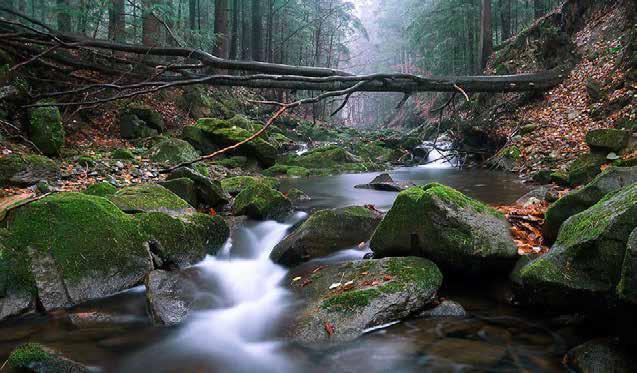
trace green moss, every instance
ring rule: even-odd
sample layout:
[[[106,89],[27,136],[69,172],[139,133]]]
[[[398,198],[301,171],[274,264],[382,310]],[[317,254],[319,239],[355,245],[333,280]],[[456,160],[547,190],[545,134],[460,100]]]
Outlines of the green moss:
[[[129,213],[158,211],[163,212],[178,211],[192,208],[188,203],[164,187],[156,184],[141,184],[139,185],[126,187],[121,189],[116,193],[107,198],[122,210]]]
[[[144,122],[145,126],[156,130],[161,133],[164,129],[165,125],[161,114],[148,105],[137,103],[132,103],[127,106],[123,111],[127,114],[136,116],[138,119]]]
[[[458,191],[450,187],[436,183],[432,183],[419,187],[428,194],[435,195],[450,203],[462,208],[469,207],[480,213],[487,213],[501,219],[504,219],[504,214],[485,204],[469,197]]]
[[[278,219],[283,217],[291,211],[292,206],[290,201],[281,193],[263,184],[259,183],[249,186],[239,193],[235,199],[233,210],[234,214],[239,215],[246,215],[252,218],[263,220],[270,219]]]
[[[631,136],[631,132],[617,129],[598,129],[587,132],[586,141],[591,148],[603,151],[613,152],[617,152],[626,147]]]
[[[365,307],[369,305],[372,299],[379,297],[382,294],[380,290],[375,288],[371,288],[369,289],[348,291],[329,298],[321,303],[321,308],[328,311],[345,312],[349,312],[356,311],[356,309]]]
[[[209,177],[210,175],[210,171],[208,167],[205,163],[196,163],[194,166],[195,171],[206,177]]]
[[[521,153],[520,149],[516,146],[509,146],[502,150],[501,153],[502,156],[513,160],[517,160],[521,157]]]
[[[111,184],[107,182],[101,182],[99,183],[93,184],[87,187],[83,192],[85,194],[103,197],[115,194],[117,192],[117,188]]]
[[[12,177],[17,174],[23,172],[40,173],[44,175],[49,174],[53,174],[57,172],[58,168],[57,164],[49,158],[38,155],[26,155],[13,154],[0,158],[0,184],[5,184],[10,182]]]
[[[568,179],[569,185],[581,185],[589,182],[597,175],[601,172],[601,166],[607,162],[606,155],[597,153],[591,153],[587,154],[584,154],[577,158],[569,167]]]
[[[226,158],[215,161],[215,164],[230,168],[244,168],[248,164],[248,160],[247,157],[243,156],[234,156]]]
[[[54,106],[48,106],[44,107],[38,107],[29,111],[29,133],[31,141],[35,144],[42,153],[46,155],[58,155],[61,148],[64,143],[65,133],[62,123],[62,119],[58,108]]]
[[[254,184],[262,183],[269,187],[273,189],[279,189],[280,183],[277,179],[270,177],[237,176],[236,177],[232,177],[221,180],[221,185],[225,193],[232,194],[232,195],[237,194],[247,187]]]
[[[309,176],[312,172],[306,168],[297,166],[290,166],[277,164],[263,171],[263,175],[274,176],[279,176],[284,175],[282,176],[301,177],[305,177]]]
[[[42,345],[35,343],[28,343],[20,346],[11,353],[7,361],[9,366],[15,369],[22,369],[29,368],[32,363],[45,363],[51,360],[51,356],[49,352],[46,351]]]
[[[124,160],[132,160],[135,158],[133,153],[128,149],[123,148],[119,148],[112,151],[111,156],[113,159]]]
[[[148,155],[151,160],[155,162],[174,165],[179,163],[192,161],[198,158],[199,154],[195,148],[189,143],[183,140],[172,138],[166,138],[154,146],[148,151]]]

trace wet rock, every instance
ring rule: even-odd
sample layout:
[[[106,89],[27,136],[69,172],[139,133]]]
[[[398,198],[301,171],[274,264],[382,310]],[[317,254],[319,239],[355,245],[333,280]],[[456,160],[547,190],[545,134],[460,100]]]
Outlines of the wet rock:
[[[550,242],[554,241],[557,236],[560,226],[570,217],[587,209],[595,204],[605,196],[637,181],[637,167],[610,167],[583,188],[572,191],[552,204],[547,211],[543,228],[546,239]]]
[[[394,181],[389,174],[385,173],[380,175],[373,179],[370,183],[366,184],[360,184],[355,186],[355,188],[360,189],[370,189],[382,191],[392,191],[399,192],[404,190],[407,188],[407,184],[402,185]]]
[[[304,167],[296,166],[291,166],[277,164],[263,171],[263,174],[269,176],[278,176],[301,177],[307,177],[311,175],[312,171]]]
[[[177,178],[158,183],[172,192],[190,204],[191,206],[196,207],[198,206],[197,192],[196,187],[194,181],[188,178]]]
[[[183,140],[172,138],[166,138],[155,145],[148,151],[147,155],[152,161],[170,165],[174,165],[195,160],[199,157],[199,152],[189,143]]]
[[[557,239],[550,252],[531,262],[519,270],[519,277],[534,300],[553,306],[570,308],[593,302],[598,304],[607,297],[614,295],[617,282],[620,277],[622,263],[625,257],[628,238],[637,225],[637,184],[633,184],[615,193],[610,194],[588,209],[569,218],[561,227]]]
[[[13,154],[0,158],[0,186],[7,186],[11,185],[18,186],[28,186],[33,185],[42,180],[54,180],[59,174],[58,165],[50,159],[39,155],[23,155]]]
[[[270,257],[275,263],[291,266],[316,258],[323,257],[336,252],[356,245],[369,239],[382,218],[381,214],[365,207],[353,206],[350,207],[319,211],[314,213],[282,241],[274,247]]]
[[[517,257],[517,250],[509,231],[509,226],[502,214],[488,206],[476,201],[453,189],[433,182],[424,186],[412,187],[399,194],[394,204],[376,230],[370,242],[370,246],[376,257],[395,256],[421,256],[431,259],[444,270],[461,273],[467,275],[480,273],[488,274],[498,270],[510,270]]]
[[[59,154],[60,150],[64,143],[65,137],[65,132],[62,123],[62,119],[58,108],[54,106],[47,106],[45,107],[39,107],[29,110],[29,117],[28,130],[30,139],[44,155],[54,156]]]
[[[262,183],[258,183],[249,186],[239,193],[235,199],[233,207],[233,214],[238,215],[246,215],[251,218],[258,220],[278,219],[282,219],[288,215],[292,209],[292,205],[289,199],[279,192]]]
[[[570,165],[568,173],[568,184],[572,186],[584,184],[589,182],[597,175],[601,173],[601,166],[607,162],[606,157],[606,153],[588,153],[580,156]]]
[[[550,188],[542,186],[544,187],[539,187],[532,190],[523,196],[516,200],[516,204],[520,206],[526,206],[544,201],[548,192]]]
[[[604,373],[609,372],[620,373],[633,371],[635,362],[629,351],[623,348],[613,341],[604,339],[590,341],[574,348],[567,353],[564,359],[564,363],[570,371],[586,373]]]
[[[599,81],[592,79],[588,79],[585,84],[587,92],[591,102],[597,102],[601,100],[605,95],[602,89],[602,85]]]
[[[48,347],[35,343],[27,343],[16,348],[10,355],[7,361],[7,365],[15,370],[36,373],[57,373],[61,372],[78,373],[83,373],[96,372],[100,371],[99,369],[91,368],[81,363],[72,360],[64,356],[60,353]]]
[[[224,191],[225,192],[233,196],[235,196],[247,187],[258,183],[262,183],[273,189],[278,189],[281,183],[276,179],[272,177],[244,176],[236,176],[221,180],[221,185]]]
[[[122,138],[128,139],[145,138],[155,136],[164,131],[165,127],[164,121],[159,113],[150,107],[143,105],[133,105],[124,109],[119,116],[119,120],[120,134]]]
[[[299,189],[294,188],[289,190],[288,189],[287,196],[291,201],[293,203],[299,203],[299,202],[311,200],[311,197],[309,196]]]
[[[465,317],[466,313],[465,309],[458,303],[454,301],[448,300],[444,300],[439,304],[435,307],[431,309],[423,311],[420,315],[422,317]]]
[[[196,287],[193,281],[189,277],[186,272],[172,272],[157,270],[149,273],[145,281],[148,309],[152,320],[156,323],[166,325],[176,325],[186,320],[191,311],[196,299],[195,295],[196,291]]]
[[[596,129],[587,133],[586,138],[586,143],[588,144],[592,151],[611,152],[618,152],[627,146],[632,133],[624,130],[612,129]]]
[[[185,178],[193,180],[197,198],[197,203],[209,207],[219,208],[225,205],[230,201],[230,196],[224,192],[220,182],[216,180],[213,180],[194,169],[186,167],[180,167],[169,174],[166,179],[168,181],[176,179]]]
[[[617,292],[620,298],[630,303],[637,304],[637,229],[635,229],[629,237],[627,244],[627,248],[622,267],[622,271],[620,281],[617,287]]]
[[[117,188],[111,184],[107,182],[101,182],[99,183],[93,184],[87,187],[83,192],[84,193],[90,195],[98,196],[103,197],[115,194],[117,192]]]
[[[119,190],[114,194],[107,196],[110,201],[123,211],[127,213],[154,212],[161,212],[176,215],[193,212],[193,208],[185,201],[169,190],[162,186],[157,184],[141,184],[123,188]]]
[[[362,334],[366,329],[402,319],[417,313],[433,300],[442,282],[442,275],[434,263],[422,258],[408,257],[406,258],[388,258],[377,260],[362,260],[333,265],[313,273],[301,274],[296,273],[291,276],[302,276],[301,280],[293,282],[293,289],[306,301],[290,330],[291,339],[306,345],[325,345],[353,340]]]
[[[467,339],[453,338],[445,338],[431,346],[426,353],[433,359],[441,359],[459,364],[475,367],[489,367],[495,365],[506,356],[506,347],[495,345],[489,343]]]
[[[20,300],[16,304],[27,305],[33,294],[38,294],[46,308],[54,308],[70,304],[78,304],[87,300],[103,297],[137,285],[152,267],[146,235],[142,232],[137,222],[104,198],[77,193],[58,193],[30,203],[11,211],[7,219],[8,234],[3,240],[5,247],[3,251],[3,276],[6,280],[5,292],[0,294],[0,303],[3,309],[11,305],[8,299]]]

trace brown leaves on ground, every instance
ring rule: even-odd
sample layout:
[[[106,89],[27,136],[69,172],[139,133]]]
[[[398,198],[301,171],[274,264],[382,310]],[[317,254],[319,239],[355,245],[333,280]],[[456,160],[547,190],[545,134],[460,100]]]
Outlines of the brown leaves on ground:
[[[542,254],[548,252],[549,248],[544,244],[544,240],[542,232],[542,226],[544,222],[544,216],[549,204],[545,201],[538,201],[537,203],[533,203],[523,206],[517,205],[496,207],[498,210],[504,213],[511,226],[511,232],[518,249],[519,255],[538,254]]]

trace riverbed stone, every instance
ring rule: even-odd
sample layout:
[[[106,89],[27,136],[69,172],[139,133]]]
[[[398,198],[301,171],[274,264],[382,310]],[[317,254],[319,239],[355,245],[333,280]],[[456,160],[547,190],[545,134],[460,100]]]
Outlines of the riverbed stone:
[[[546,213],[544,227],[543,227],[545,238],[550,242],[554,241],[557,236],[560,226],[570,217],[587,209],[596,203],[609,193],[614,192],[630,184],[637,182],[637,167],[610,167],[596,177],[588,184],[582,188],[572,191],[549,206],[549,208]]]
[[[175,194],[161,185],[148,183],[125,187],[117,191],[115,194],[107,196],[110,201],[123,211],[127,213],[154,212],[161,212],[176,215],[193,212],[193,207]]]
[[[328,266],[319,270],[306,269],[307,273],[292,273],[293,277],[302,277],[292,283],[293,289],[305,302],[289,330],[289,334],[294,341],[311,346],[321,346],[353,340],[362,334],[367,329],[403,319],[417,313],[434,300],[436,293],[442,282],[442,274],[435,264],[427,259],[413,257],[352,261]]]
[[[235,196],[248,186],[253,185],[259,183],[263,183],[273,189],[278,189],[280,186],[280,182],[276,178],[272,177],[246,176],[234,176],[236,177],[231,177],[221,180],[221,185],[224,191],[229,194]]]
[[[575,186],[585,184],[591,181],[596,176],[601,173],[601,166],[607,162],[606,153],[588,153],[580,156],[570,164],[568,172],[568,185]]]
[[[59,169],[57,163],[46,157],[38,155],[26,155],[12,154],[0,158],[0,186],[28,186],[36,184],[40,181],[45,180],[54,180],[59,174]]]
[[[466,316],[466,312],[462,305],[454,301],[450,300],[445,300],[433,308],[424,311],[419,315],[422,317],[436,318],[443,317],[453,317],[460,318]]]
[[[158,183],[175,194],[190,204],[191,206],[196,207],[198,206],[197,192],[194,180],[185,177],[181,178],[173,179]]]
[[[62,123],[62,119],[58,108],[54,106],[47,106],[43,107],[39,107],[29,110],[29,122],[28,131],[30,139],[44,155],[53,156],[59,155],[60,149],[64,145],[65,133]]]
[[[610,152],[619,152],[627,146],[631,136],[632,135],[630,131],[615,129],[597,129],[588,132],[586,136],[586,142],[593,151]]]
[[[292,205],[289,199],[279,192],[262,183],[258,183],[249,186],[239,193],[235,199],[233,207],[233,214],[238,215],[246,215],[252,219],[261,220],[273,219],[278,220],[285,218],[292,211]]]
[[[564,362],[568,369],[575,372],[600,373],[609,372],[618,373],[629,372],[633,371],[635,362],[633,357],[631,357],[630,351],[622,347],[614,341],[607,339],[600,339],[587,342],[572,349],[565,355]]]
[[[389,174],[383,173],[374,178],[370,183],[366,184],[360,184],[355,186],[355,188],[360,189],[369,189],[383,191],[400,192],[406,189],[407,187],[406,185],[402,185],[394,181]]]
[[[147,304],[150,315],[153,322],[163,325],[175,325],[180,323],[187,319],[191,311],[196,299],[196,288],[195,284],[191,279],[187,271],[171,271],[157,270],[149,273],[145,280]]]
[[[517,249],[509,231],[510,227],[500,212],[449,187],[434,182],[423,186],[412,187],[400,193],[389,211],[372,236],[370,246],[376,257],[397,256],[422,256],[432,260],[444,270],[468,275],[481,273],[488,274],[496,270],[510,270],[517,257]]]
[[[293,266],[305,261],[326,256],[341,250],[357,245],[362,242],[368,241],[375,229],[382,219],[382,214],[374,210],[361,206],[349,206],[351,207],[323,210],[314,213],[282,241],[276,245],[270,255],[271,259],[276,263],[288,266]]]
[[[184,162],[188,162],[196,160],[199,156],[199,152],[188,142],[180,139],[172,138],[165,138],[152,147],[148,152],[147,155],[152,161],[170,165],[175,165]]]
[[[292,203],[299,203],[299,202],[311,200],[311,197],[304,192],[296,188],[291,188],[293,189],[288,190],[286,194]]]
[[[197,198],[197,204],[207,207],[219,208],[228,204],[230,197],[223,189],[221,184],[218,180],[214,180],[206,176],[197,170],[189,167],[180,167],[169,174],[166,179],[168,181],[183,178],[193,180]]]
[[[46,373],[57,373],[61,372],[76,373],[84,373],[95,372],[95,369],[91,369],[87,366],[81,363],[72,360],[64,356],[59,352],[49,347],[36,343],[27,343],[16,348],[10,355],[6,363],[11,368],[21,372]]]
[[[619,280],[625,256],[628,238],[637,225],[637,184],[633,184],[613,193],[609,194],[590,208],[569,218],[561,227],[556,242],[548,253],[531,262],[519,270],[519,277],[534,301],[557,307],[574,307],[597,300],[602,300],[615,295],[615,288]]]

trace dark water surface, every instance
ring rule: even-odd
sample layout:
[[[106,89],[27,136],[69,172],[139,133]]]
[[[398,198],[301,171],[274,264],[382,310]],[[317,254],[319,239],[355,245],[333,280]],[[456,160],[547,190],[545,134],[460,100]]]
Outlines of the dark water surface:
[[[0,324],[0,360],[4,361],[14,346],[27,341],[40,342],[57,349],[72,358],[110,372],[424,372],[496,371],[502,372],[559,371],[568,331],[558,330],[540,317],[496,301],[507,296],[507,290],[492,286],[472,284],[448,287],[441,294],[462,304],[469,314],[465,319],[415,319],[372,331],[353,342],[325,350],[308,350],[287,342],[282,336],[286,319],[292,317],[298,304],[282,283],[287,273],[285,269],[273,264],[268,258],[270,250],[283,238],[290,227],[305,216],[300,213],[285,222],[249,222],[235,233],[218,257],[208,257],[195,268],[201,306],[182,326],[171,328],[152,326],[146,317],[144,287],[52,315],[32,315]],[[409,181],[419,184],[435,181],[444,183],[491,204],[509,204],[528,190],[512,175],[486,171],[460,171],[452,169],[430,167],[397,169],[390,173],[396,181]],[[369,182],[377,173],[284,180],[284,189],[297,187],[314,198],[303,207],[310,209],[372,203],[384,211],[391,206],[396,193],[354,189],[353,185]],[[364,251],[350,249],[326,260],[331,262],[363,257]]]

